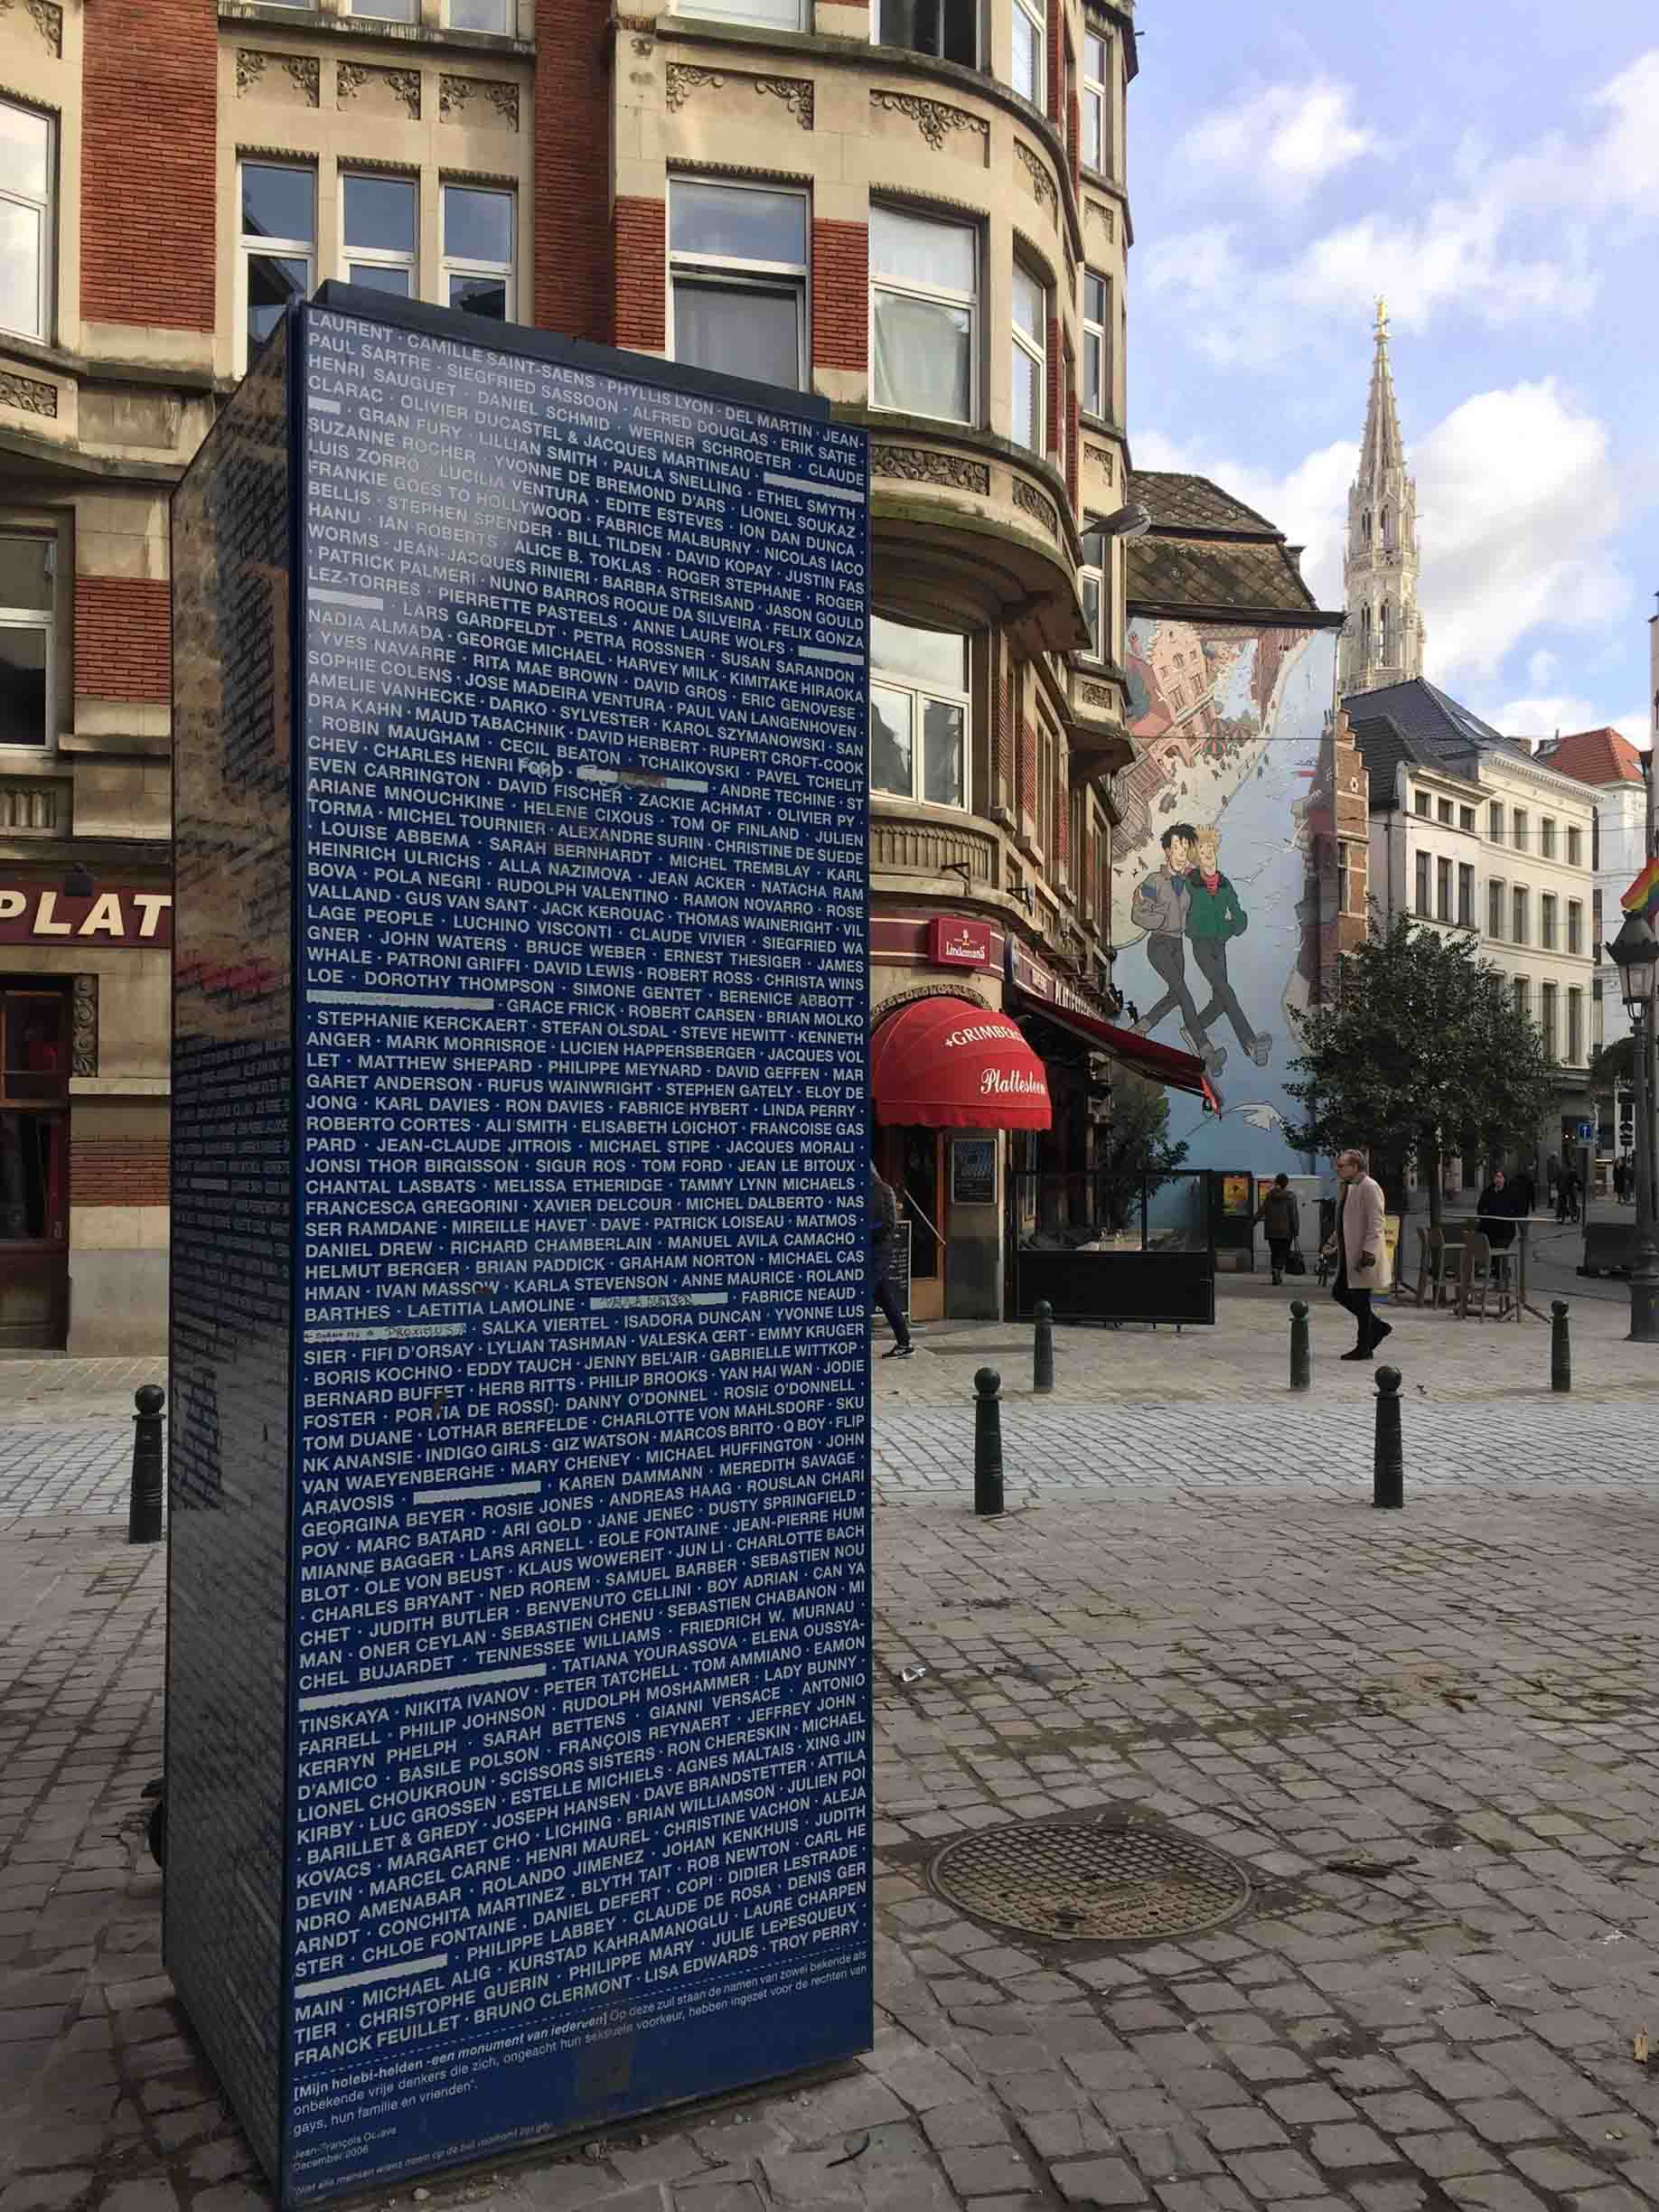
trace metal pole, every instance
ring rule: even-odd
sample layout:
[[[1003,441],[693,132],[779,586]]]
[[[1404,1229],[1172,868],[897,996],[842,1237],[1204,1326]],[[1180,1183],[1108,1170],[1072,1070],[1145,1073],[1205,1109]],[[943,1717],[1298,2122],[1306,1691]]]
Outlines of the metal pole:
[[[162,1538],[164,1476],[162,1410],[165,1394],[159,1386],[146,1385],[135,1393],[134,1439],[129,1505],[128,1544],[156,1542]]]
[[[1636,1232],[1629,1281],[1631,1326],[1627,1342],[1659,1343],[1659,1246],[1655,1238],[1654,1154],[1654,1093],[1650,1083],[1650,1048],[1654,1026],[1651,1007],[1636,1016],[1634,1035],[1637,1192]]]
[[[975,1392],[974,1509],[977,1515],[998,1515],[1004,1511],[1004,1496],[999,1400],[1000,1377],[997,1371],[985,1367],[977,1372],[974,1378]]]
[[[1290,1389],[1299,1391],[1311,1387],[1311,1353],[1308,1320],[1309,1308],[1305,1301],[1298,1299],[1290,1303]]]
[[[1571,1389],[1571,1361],[1569,1326],[1569,1307],[1567,1301],[1557,1299],[1551,1302],[1552,1323],[1551,1327],[1551,1392],[1570,1392]]]
[[[1039,1301],[1035,1308],[1034,1360],[1033,1391],[1036,1394],[1053,1392],[1054,1382],[1052,1306],[1046,1301]]]
[[[1400,1371],[1389,1365],[1377,1370],[1374,1457],[1373,1464],[1373,1507],[1398,1509],[1403,1507],[1403,1465],[1400,1393],[1401,1380]]]

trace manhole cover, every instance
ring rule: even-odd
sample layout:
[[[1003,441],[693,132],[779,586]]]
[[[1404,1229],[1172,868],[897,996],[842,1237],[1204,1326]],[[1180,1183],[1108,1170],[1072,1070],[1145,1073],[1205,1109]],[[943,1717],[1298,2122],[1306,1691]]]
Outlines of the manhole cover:
[[[1017,1823],[954,1839],[933,1861],[929,1877],[941,1897],[966,1913],[1019,1931],[1068,1940],[1107,1941],[1176,1936],[1213,1926],[1240,1912],[1251,1894],[1247,1876],[1234,1861],[1195,1841],[1162,1828],[1091,1818]]]

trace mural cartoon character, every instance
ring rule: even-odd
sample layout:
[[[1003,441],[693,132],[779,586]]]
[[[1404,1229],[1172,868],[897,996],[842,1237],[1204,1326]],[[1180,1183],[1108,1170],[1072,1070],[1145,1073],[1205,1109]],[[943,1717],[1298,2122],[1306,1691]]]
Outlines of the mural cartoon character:
[[[1213,826],[1197,830],[1192,847],[1193,864],[1187,877],[1186,932],[1195,962],[1212,994],[1209,1004],[1196,1016],[1196,1029],[1206,1046],[1213,1024],[1224,1013],[1242,1048],[1259,1066],[1266,1066],[1271,1052],[1271,1037],[1254,1030],[1240,1003],[1228,974],[1228,944],[1245,933],[1249,919],[1230,880],[1220,871],[1218,830]]]
[[[1186,978],[1186,945],[1190,925],[1190,869],[1199,833],[1193,824],[1180,821],[1164,831],[1160,839],[1165,864],[1145,878],[1137,889],[1131,912],[1135,925],[1146,932],[1145,951],[1148,963],[1165,987],[1164,994],[1134,1025],[1141,1034],[1149,1034],[1168,1013],[1180,1009],[1182,1036],[1194,1054],[1202,1054],[1211,1073],[1218,1073],[1226,1057],[1225,1047],[1206,1049],[1202,1041],[1202,1022]]]

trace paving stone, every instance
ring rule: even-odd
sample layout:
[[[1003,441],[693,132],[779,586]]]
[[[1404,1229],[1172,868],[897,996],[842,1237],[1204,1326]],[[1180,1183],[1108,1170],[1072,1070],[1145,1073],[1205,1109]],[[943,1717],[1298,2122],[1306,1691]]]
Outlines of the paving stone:
[[[965,2198],[1018,2191],[1028,2186],[1032,2177],[1028,2165],[1013,2149],[1004,2146],[945,2149],[938,2153],[946,2173],[958,2194]]]
[[[1222,2108],[1202,2114],[1202,2126],[1218,2150],[1228,2151],[1289,2142],[1284,2128],[1268,2113],[1253,2105]]]
[[[1493,2172],[1452,2179],[1443,2184],[1447,2195],[1457,2204],[1481,2207],[1483,2212],[1544,2212],[1543,2200],[1514,2176]]]
[[[1373,2126],[1392,2135],[1446,2128],[1453,2124],[1453,2114],[1435,2102],[1412,2091],[1359,2096],[1356,2101],[1360,2111]]]
[[[65,2212],[90,2191],[94,2178],[90,2169],[80,2168],[36,2172],[13,2181],[0,2190],[0,2212]]]
[[[1317,2165],[1326,2168],[1371,2167],[1397,2162],[1388,2144],[1370,2128],[1357,2123],[1315,2127],[1308,2143],[1308,2153]]]
[[[1324,2193],[1324,2182],[1298,2152],[1289,2149],[1265,2149],[1228,2154],[1226,2161],[1234,2175],[1252,2195],[1270,2201]]]
[[[1058,2163],[1050,2168],[1052,2179],[1066,2203],[1113,2207],[1138,2205],[1147,2200],[1148,2186],[1128,2163],[1117,2159],[1098,2158],[1072,2163]]]
[[[988,2102],[934,2107],[923,2116],[923,2126],[929,2141],[939,2151],[991,2145],[1008,2142],[1010,2122],[1000,2111]]]
[[[764,2202],[756,2185],[752,2180],[706,2185],[679,2185],[671,2191],[675,2212],[765,2212]]]
[[[1423,2135],[1402,2135],[1398,2138],[1398,2147],[1404,2156],[1437,2179],[1496,2167],[1500,2161],[1491,2147],[1463,2130],[1456,2130]]]
[[[1459,2107],[1458,2118],[1490,2141],[1502,2145],[1551,2136],[1556,2131],[1550,2119],[1520,2099],[1476,2100]]]
[[[1607,2177],[1580,2159],[1555,2145],[1544,2146],[1521,2146],[1509,2151],[1510,2161],[1529,2179],[1544,2189],[1559,2193],[1593,2189],[1606,2182]]]
[[[1262,2101],[1282,2120],[1296,2124],[1353,2120],[1355,2109],[1351,2103],[1323,2084],[1311,2082],[1296,2084],[1263,2092]]]

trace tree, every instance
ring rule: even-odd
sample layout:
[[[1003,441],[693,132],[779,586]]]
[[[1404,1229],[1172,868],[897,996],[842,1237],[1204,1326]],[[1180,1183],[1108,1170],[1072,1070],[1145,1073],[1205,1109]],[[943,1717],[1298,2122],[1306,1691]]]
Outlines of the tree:
[[[1185,1141],[1171,1145],[1167,1136],[1170,1110],[1162,1088],[1125,1072],[1113,1077],[1111,1120],[1096,1138],[1096,1174],[1102,1208],[1113,1231],[1123,1227],[1130,1204],[1138,1198],[1143,1178],[1149,1178],[1155,1189],[1161,1179],[1182,1167],[1189,1148]]]
[[[1431,1223],[1441,1223],[1441,1160],[1447,1148],[1486,1161],[1522,1144],[1532,1152],[1539,1125],[1552,1104],[1561,1073],[1532,1022],[1515,1008],[1508,978],[1476,955],[1469,939],[1398,919],[1384,930],[1374,918],[1366,942],[1342,959],[1334,1002],[1310,1009],[1302,1025],[1303,1054],[1290,1064],[1301,1078],[1286,1085],[1307,1116],[1289,1139],[1298,1148],[1324,1153],[1361,1146],[1385,1167],[1392,1196],[1401,1200],[1405,1169],[1413,1163],[1429,1187]]]
[[[1592,1097],[1614,1097],[1617,1086],[1633,1088],[1635,1080],[1634,1038],[1627,1034],[1595,1054],[1587,1073],[1587,1086]]]

